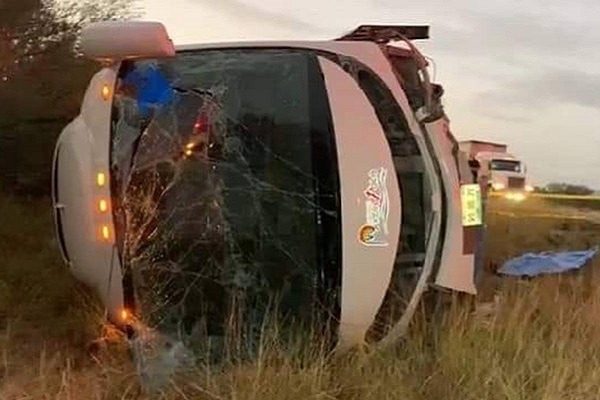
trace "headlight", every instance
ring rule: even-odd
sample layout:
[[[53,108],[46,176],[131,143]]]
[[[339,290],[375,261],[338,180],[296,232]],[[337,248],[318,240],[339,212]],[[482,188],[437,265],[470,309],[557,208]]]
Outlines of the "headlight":
[[[497,191],[505,189],[506,185],[500,182],[493,182],[492,184],[492,188]]]
[[[512,193],[510,192],[505,194],[505,198],[512,201],[519,202],[523,201],[526,199],[526,195],[523,193]]]

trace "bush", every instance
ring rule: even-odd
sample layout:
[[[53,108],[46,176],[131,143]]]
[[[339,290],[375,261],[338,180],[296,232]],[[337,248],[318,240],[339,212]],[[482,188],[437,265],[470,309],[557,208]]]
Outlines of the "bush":
[[[557,194],[580,195],[592,195],[594,192],[594,190],[586,186],[582,185],[578,185],[563,183],[549,183],[543,190],[544,193]]]

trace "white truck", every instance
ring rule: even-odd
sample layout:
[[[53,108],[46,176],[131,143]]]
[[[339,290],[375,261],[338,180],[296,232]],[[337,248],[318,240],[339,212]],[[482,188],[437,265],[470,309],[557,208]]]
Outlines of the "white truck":
[[[509,200],[522,201],[526,199],[528,193],[533,191],[533,187],[528,183],[526,166],[523,161],[508,152],[508,146],[505,144],[475,140],[461,141],[459,145],[461,151],[467,154],[471,164],[476,166],[477,170],[477,177],[479,182],[490,190],[492,194],[500,194]]]

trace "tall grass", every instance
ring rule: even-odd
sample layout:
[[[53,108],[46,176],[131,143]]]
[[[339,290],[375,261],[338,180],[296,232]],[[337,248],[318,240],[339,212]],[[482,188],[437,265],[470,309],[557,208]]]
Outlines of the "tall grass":
[[[423,314],[418,315],[406,340],[391,350],[365,349],[342,355],[330,355],[319,340],[299,341],[293,351],[284,350],[277,335],[266,333],[257,359],[249,361],[232,361],[220,366],[200,366],[173,380],[154,397],[168,399],[234,399],[238,400],[301,399],[440,399],[446,400],[515,399],[600,399],[600,295],[590,265],[588,273],[526,281],[505,281],[499,286],[494,304],[482,304],[474,310],[457,302],[440,318],[434,320]],[[13,244],[1,248],[0,288],[5,287],[0,330],[0,399],[131,399],[146,398],[139,388],[124,338],[101,323],[101,314],[93,298],[73,282],[54,255],[52,244],[48,242],[48,216],[41,212],[28,211],[44,205],[31,203],[25,210],[13,201],[0,201],[0,216],[9,207],[12,227],[0,227],[0,244],[7,240],[7,228],[21,231]]]

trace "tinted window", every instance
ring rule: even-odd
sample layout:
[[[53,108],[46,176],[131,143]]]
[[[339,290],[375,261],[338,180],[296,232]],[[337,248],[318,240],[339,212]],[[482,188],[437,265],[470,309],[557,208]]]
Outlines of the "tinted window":
[[[112,167],[118,235],[122,257],[142,318],[151,324],[171,331],[200,332],[209,337],[222,336],[231,311],[241,311],[248,328],[258,328],[269,304],[276,296],[280,313],[308,320],[325,309],[326,314],[337,314],[337,291],[339,286],[340,228],[337,163],[327,97],[317,58],[305,52],[220,50],[181,54],[177,59],[163,63],[147,62],[125,64],[121,72],[113,112]]]

